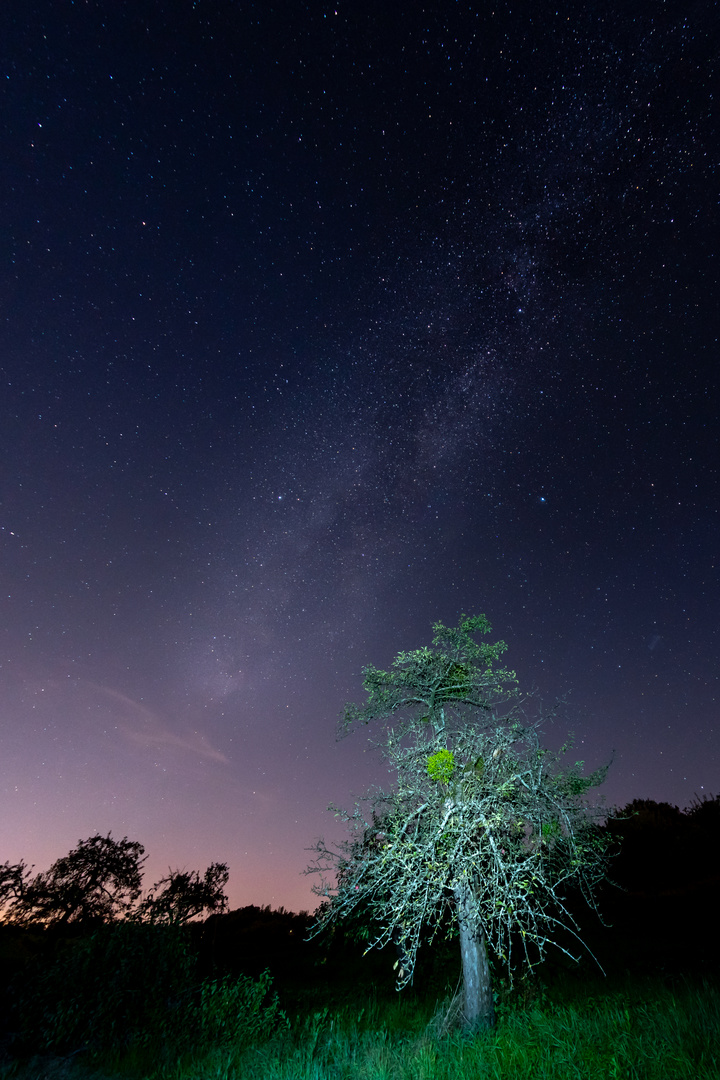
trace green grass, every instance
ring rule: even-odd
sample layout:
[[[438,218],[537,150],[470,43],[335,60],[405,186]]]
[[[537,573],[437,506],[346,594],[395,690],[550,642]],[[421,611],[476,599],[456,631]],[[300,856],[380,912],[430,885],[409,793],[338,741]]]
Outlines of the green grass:
[[[255,1048],[235,1061],[226,1059],[186,1062],[183,1069],[162,1074],[168,1079],[231,1077],[256,1080],[469,1080],[473,1078],[527,1080],[609,1080],[616,1077],[625,1080],[717,1080],[720,1075],[720,994],[717,987],[684,984],[672,990],[650,982],[591,997],[506,1012],[493,1033],[469,1039],[457,1033],[438,1038],[431,1033],[435,1024],[415,1011],[402,1027],[398,1013],[385,1016],[377,1005],[358,1018],[346,1010],[342,1014],[320,1013],[297,1026],[286,1041]]]
[[[501,1006],[498,1025],[492,1033],[469,1038],[455,1031],[438,1037],[444,1008],[428,1009],[401,995],[385,1003],[372,996],[364,1005],[320,1006],[291,1018],[290,1027],[266,1042],[239,1049],[227,1045],[198,1054],[187,1053],[179,1061],[158,1060],[149,1047],[121,1060],[107,1060],[73,1066],[68,1072],[51,1074],[68,1078],[120,1075],[158,1080],[502,1080],[715,1080],[720,1077],[720,986],[704,981],[678,980],[670,986],[658,978],[628,979],[611,983],[565,983],[529,1006]],[[39,1080],[48,1073],[30,1063],[2,1071],[3,1080]]]

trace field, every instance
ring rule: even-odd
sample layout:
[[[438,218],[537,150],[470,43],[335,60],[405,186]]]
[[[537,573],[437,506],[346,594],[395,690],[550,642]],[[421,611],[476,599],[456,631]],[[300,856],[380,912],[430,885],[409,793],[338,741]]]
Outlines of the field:
[[[669,987],[660,980],[627,981],[622,987],[594,987],[592,992],[506,1010],[493,1034],[468,1039],[457,1033],[440,1033],[444,1016],[442,1008],[433,1016],[415,1005],[382,1005],[371,999],[365,1007],[333,1010],[327,1006],[295,1022],[287,1037],[235,1056],[231,1053],[209,1054],[201,1060],[191,1060],[157,1075],[178,1080],[193,1077],[239,1077],[255,1080],[472,1080],[479,1078],[517,1080],[607,1080],[611,1078],[715,1080],[720,1076],[720,994],[717,987],[684,981]]]
[[[589,920],[583,934],[606,973],[588,956],[577,966],[557,952],[529,976],[519,971],[513,985],[499,966],[492,972],[498,1023],[489,1033],[465,1035],[457,1025],[458,940],[449,936],[421,949],[413,985],[398,993],[394,987],[395,949],[368,952],[353,932],[340,932],[328,939],[309,937],[311,916],[251,906],[181,928],[117,923],[86,930],[0,927],[0,1080],[367,1080],[720,1080],[720,944],[711,913],[710,888],[690,894],[644,895],[617,891],[606,898],[607,924]]]
[[[451,1026],[451,998],[433,1002],[414,994],[380,996],[367,986],[353,994],[346,988],[340,1001],[323,992],[288,988],[286,1002],[280,989],[280,1005],[286,1005],[283,1016],[248,1044],[220,1039],[218,1044],[186,1049],[179,1057],[163,1038],[121,1053],[33,1055],[6,1065],[0,1072],[1,1080],[96,1080],[117,1076],[156,1078],[160,1080],[450,1080],[572,1080],[682,1080],[717,1080],[720,1075],[720,985],[708,978],[675,975],[592,977],[562,974],[551,986],[526,987],[523,993],[500,992],[497,1027],[490,1033],[467,1038]]]

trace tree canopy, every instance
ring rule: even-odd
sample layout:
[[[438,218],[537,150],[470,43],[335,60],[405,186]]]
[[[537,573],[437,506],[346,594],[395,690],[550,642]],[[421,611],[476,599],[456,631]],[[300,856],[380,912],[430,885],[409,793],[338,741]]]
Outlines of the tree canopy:
[[[17,885],[9,909],[10,915],[15,922],[70,923],[105,922],[124,917],[130,913],[141,892],[144,849],[141,843],[98,834],[78,842],[77,846],[51,866],[49,870],[32,878],[25,872],[22,882],[18,882],[18,867],[4,866],[6,877],[14,874]]]
[[[140,906],[140,916],[152,922],[182,924],[203,913],[218,914],[226,910],[227,902],[224,890],[229,878],[229,871],[226,863],[212,863],[201,877],[197,871],[170,870],[167,875],[154,885],[152,890]]]
[[[590,903],[605,868],[604,844],[594,822],[599,813],[586,803],[585,794],[604,780],[606,768],[584,775],[583,762],[568,762],[569,742],[554,754],[540,746],[540,723],[525,720],[515,673],[497,665],[507,646],[477,642],[474,637],[491,631],[486,616],[462,616],[456,629],[434,623],[432,645],[398,654],[389,672],[370,666],[363,671],[366,702],[346,706],[340,725],[343,733],[360,724],[385,723],[385,734],[377,744],[395,777],[394,787],[372,791],[350,811],[331,807],[349,827],[350,838],[337,849],[318,840],[313,871],[323,878],[315,890],[323,899],[315,928],[317,932],[362,911],[368,923],[369,948],[395,943],[403,951],[399,986],[411,981],[419,943],[451,925],[459,933],[464,981],[462,1013],[466,1026],[489,1025],[494,1019],[486,945],[511,969],[518,957],[531,964],[541,957],[561,926],[577,936],[577,926],[565,900],[568,888],[578,886]]]
[[[44,872],[34,876],[24,862],[0,865],[0,912],[5,921],[23,925],[37,922],[45,925],[103,923],[130,919],[138,921],[183,923],[205,912],[212,913],[224,911],[228,905],[224,890],[229,878],[228,866],[223,863],[212,863],[202,876],[196,871],[171,870],[142,898],[142,867],[146,859],[143,844],[128,839],[116,840],[109,833],[78,841],[78,845]]]

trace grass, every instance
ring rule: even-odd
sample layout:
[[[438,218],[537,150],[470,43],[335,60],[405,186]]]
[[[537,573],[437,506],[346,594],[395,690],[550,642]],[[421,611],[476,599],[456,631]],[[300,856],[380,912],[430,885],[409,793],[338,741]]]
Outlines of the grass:
[[[589,998],[507,1011],[493,1033],[469,1039],[456,1032],[437,1039],[431,1032],[438,1019],[408,1014],[404,1028],[398,1015],[383,1016],[377,1007],[354,1019],[347,1009],[343,1014],[319,1013],[294,1030],[285,1042],[257,1047],[237,1060],[187,1062],[179,1070],[163,1073],[163,1080],[183,1080],[187,1077],[237,1077],[246,1080],[468,1080],[478,1078],[517,1080],[608,1080],[615,1077],[624,1080],[717,1080],[720,1075],[720,994],[716,986],[684,984],[673,989],[658,985],[632,986]]]
[[[491,1033],[469,1038],[456,1031],[438,1037],[447,1003],[432,1009],[400,995],[385,1003],[372,996],[363,1004],[308,1008],[291,1018],[290,1026],[268,1041],[239,1050],[226,1046],[171,1061],[147,1049],[119,1059],[91,1063],[67,1062],[65,1071],[49,1070],[47,1059],[11,1066],[0,1073],[4,1080],[77,1080],[121,1075],[152,1080],[526,1080],[717,1080],[720,1076],[720,986],[707,981],[680,979],[670,984],[659,978],[628,978],[611,983],[559,984],[550,995],[524,1006],[501,1005],[498,1025]]]

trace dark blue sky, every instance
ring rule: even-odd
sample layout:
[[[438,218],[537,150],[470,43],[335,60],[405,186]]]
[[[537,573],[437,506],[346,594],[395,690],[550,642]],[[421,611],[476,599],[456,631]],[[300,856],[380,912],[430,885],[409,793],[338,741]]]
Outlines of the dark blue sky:
[[[716,6],[710,3],[521,5],[336,3],[8,3],[0,14],[0,190],[3,259],[0,265],[0,860],[25,858],[42,868],[96,830],[143,841],[157,869],[229,861],[232,902],[310,906],[306,847],[334,825],[325,805],[346,802],[384,774],[360,737],[336,745],[334,724],[344,701],[362,697],[360,669],[427,642],[434,619],[454,623],[461,611],[486,613],[524,687],[568,703],[549,740],[560,742],[569,726],[590,766],[617,752],[606,789],[610,803],[646,796],[680,804],[718,789],[718,352]]]

